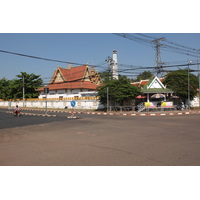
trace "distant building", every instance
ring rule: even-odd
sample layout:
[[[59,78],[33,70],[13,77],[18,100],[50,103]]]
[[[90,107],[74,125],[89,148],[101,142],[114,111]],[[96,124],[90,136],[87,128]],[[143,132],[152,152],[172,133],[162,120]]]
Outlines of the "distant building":
[[[148,102],[153,99],[163,99],[161,100],[166,101],[167,97],[171,97],[173,93],[174,92],[170,89],[165,87],[167,86],[163,85],[162,81],[157,76],[152,79],[151,79],[145,84],[143,88],[141,88],[141,92],[146,95],[147,95],[147,102]]]
[[[62,100],[63,98],[70,97],[74,97],[95,96],[97,95],[96,88],[102,84],[102,81],[100,75],[94,68],[94,67],[90,68],[86,65],[82,66],[72,67],[69,64],[68,68],[64,68],[58,67],[54,72],[52,78],[50,82],[47,86],[39,88],[37,91],[39,92],[39,99],[42,98],[46,98],[46,95],[44,91],[44,88],[48,88],[48,90],[47,99],[58,98]]]
[[[145,80],[143,80],[136,82],[130,83],[135,86],[136,86],[141,89],[149,82],[149,79]],[[162,78],[158,79],[162,82],[164,81],[164,78]]]
[[[169,89],[166,88],[162,83],[164,80],[164,78],[160,78],[156,77],[154,79],[142,80],[138,82],[136,82],[130,83],[135,86],[137,86],[140,90],[141,88],[141,95],[139,95],[136,99],[139,103],[142,99],[143,101],[143,102],[151,100],[151,95],[162,94],[164,95],[163,101],[164,100],[172,100],[175,105],[180,104],[181,100],[178,96],[173,95],[173,91]],[[191,107],[198,107],[200,106],[199,99],[200,99],[199,94],[199,89],[197,89],[197,93],[193,100],[190,101]],[[157,100],[160,100],[158,97]],[[155,101],[155,97],[153,100]],[[160,95],[156,95],[158,96]]]
[[[139,82],[132,83],[132,85],[134,85],[141,89],[141,95],[137,96],[136,98],[136,102],[135,104],[137,107],[138,112],[145,111],[143,110],[150,109],[154,110],[157,109],[172,109],[174,104],[171,98],[173,98],[173,91],[165,86],[162,82],[163,80],[158,78],[157,76],[149,80],[143,80]]]

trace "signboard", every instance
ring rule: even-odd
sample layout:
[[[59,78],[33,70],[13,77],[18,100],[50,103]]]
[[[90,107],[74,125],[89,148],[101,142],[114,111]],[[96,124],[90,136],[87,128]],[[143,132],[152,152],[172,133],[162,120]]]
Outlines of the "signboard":
[[[145,107],[157,107],[157,102],[145,102]]]
[[[70,102],[71,106],[74,107],[75,107],[76,103],[77,102],[73,100],[73,101]]]
[[[163,107],[173,107],[173,102],[162,102],[161,105]]]

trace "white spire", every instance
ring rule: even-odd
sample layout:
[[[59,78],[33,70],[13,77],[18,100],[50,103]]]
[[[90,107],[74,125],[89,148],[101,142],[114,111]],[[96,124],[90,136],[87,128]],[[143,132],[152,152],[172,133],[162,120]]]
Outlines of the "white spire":
[[[118,72],[117,57],[117,51],[115,50],[113,50],[113,62],[112,67],[111,71],[112,69],[112,74],[113,78],[117,79],[118,81]]]

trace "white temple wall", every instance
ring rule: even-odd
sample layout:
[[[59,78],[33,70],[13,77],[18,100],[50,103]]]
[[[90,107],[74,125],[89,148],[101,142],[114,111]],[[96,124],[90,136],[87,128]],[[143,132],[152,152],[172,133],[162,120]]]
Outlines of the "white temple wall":
[[[46,106],[46,102],[45,100],[29,101],[29,100],[24,102],[22,101],[0,101],[0,107],[6,107],[10,109],[12,109],[17,105],[22,108],[22,107],[33,108],[45,108]],[[102,109],[103,107],[103,106],[99,101],[99,100],[92,99],[90,100],[76,100],[75,99],[76,103],[75,109]],[[66,107],[68,107],[69,109],[73,108],[71,106],[71,100],[47,100],[47,106],[48,108],[63,109]]]

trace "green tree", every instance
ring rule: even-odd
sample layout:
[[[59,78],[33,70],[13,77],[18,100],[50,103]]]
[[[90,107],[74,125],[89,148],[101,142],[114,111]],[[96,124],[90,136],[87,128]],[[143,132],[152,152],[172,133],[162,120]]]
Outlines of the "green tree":
[[[101,78],[104,83],[108,82],[111,78],[112,80],[111,72],[107,70],[108,71],[101,72],[100,75]]]
[[[108,104],[107,103],[107,87],[109,91],[109,97],[110,105],[118,105],[122,106],[126,103],[131,103],[135,97],[139,94],[139,89],[136,87],[130,84],[130,80],[127,77],[123,76],[119,76],[119,78],[118,80],[114,79],[109,80],[104,83],[104,86],[100,86],[98,89],[98,95],[100,98],[100,102],[104,105]]]
[[[10,81],[5,78],[1,78],[3,79],[0,79],[0,99],[7,100],[8,100],[10,96],[9,91],[9,89]]]
[[[145,71],[141,73],[137,76],[136,82],[137,81],[149,79],[153,77],[153,74],[149,71]]]
[[[30,74],[25,73],[27,72],[21,72],[21,74],[17,75],[18,79],[8,80],[4,78],[2,79],[0,79],[0,99],[8,100],[9,99],[22,99],[23,97],[23,87],[24,85],[25,93],[25,98],[34,98],[38,97],[38,92],[35,90],[40,87],[41,87],[43,82],[39,75],[36,75],[32,73]]]
[[[179,96],[183,102],[187,102],[186,101],[188,98],[188,70],[178,70],[167,74],[163,83],[163,84],[174,91],[175,95]],[[190,100],[192,100],[196,94],[197,93],[198,83],[198,77],[191,73],[189,73],[189,80],[190,96]]]
[[[11,89],[12,90],[11,93],[13,94],[13,98],[23,98],[23,87],[24,85],[25,94],[25,98],[36,98],[38,96],[38,92],[35,90],[40,87],[42,87],[41,86],[43,82],[39,75],[35,75],[34,73],[28,74],[25,72],[20,72],[22,73],[16,76],[20,79],[15,79]]]

